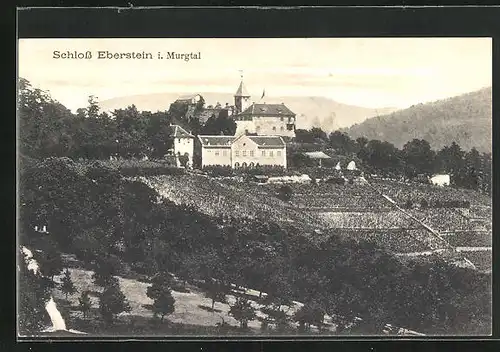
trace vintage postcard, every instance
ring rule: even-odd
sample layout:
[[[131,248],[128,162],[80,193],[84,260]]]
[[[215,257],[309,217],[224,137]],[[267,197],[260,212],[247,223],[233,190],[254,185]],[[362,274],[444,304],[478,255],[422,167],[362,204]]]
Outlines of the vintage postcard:
[[[18,39],[18,237],[18,336],[146,337],[379,336],[490,336],[492,329],[492,39],[472,38],[170,38]]]

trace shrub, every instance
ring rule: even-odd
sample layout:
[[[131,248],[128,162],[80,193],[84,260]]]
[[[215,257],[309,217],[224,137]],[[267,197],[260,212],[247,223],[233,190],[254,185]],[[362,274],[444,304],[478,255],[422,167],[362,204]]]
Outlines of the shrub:
[[[284,201],[290,201],[292,197],[293,193],[293,192],[292,188],[288,185],[284,185],[280,187],[278,191],[278,198]]]
[[[205,166],[202,170],[212,177],[229,177],[234,175],[233,169],[229,166],[217,165],[213,165],[209,166]]]

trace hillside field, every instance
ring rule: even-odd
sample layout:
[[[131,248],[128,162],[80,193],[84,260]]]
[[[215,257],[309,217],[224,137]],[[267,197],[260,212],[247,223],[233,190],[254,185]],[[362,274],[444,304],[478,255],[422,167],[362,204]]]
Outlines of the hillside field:
[[[214,216],[220,215],[269,219],[284,224],[292,224],[307,231],[310,236],[320,241],[322,230],[335,229],[338,233],[356,239],[371,239],[393,253],[415,253],[450,247],[469,247],[482,246],[491,247],[491,200],[488,196],[468,190],[386,181],[373,182],[374,187],[401,205],[409,198],[417,200],[470,200],[471,209],[410,209],[408,213],[443,235],[444,242],[431,235],[421,224],[397,210],[369,185],[299,184],[291,185],[293,192],[292,198],[288,202],[278,199],[277,194],[280,185],[260,185],[225,179],[216,179],[198,175],[189,174],[180,176],[156,176],[139,179],[155,189],[162,196],[179,204],[191,205],[203,213]],[[466,256],[473,258],[481,270],[489,270],[491,266],[491,253],[481,251],[473,253],[467,252]],[[482,215],[481,221],[471,221],[477,214]]]

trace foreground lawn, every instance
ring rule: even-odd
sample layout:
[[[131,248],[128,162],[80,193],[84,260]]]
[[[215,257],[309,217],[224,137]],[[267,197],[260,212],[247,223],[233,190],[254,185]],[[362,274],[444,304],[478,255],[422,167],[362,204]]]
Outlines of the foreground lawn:
[[[236,294],[227,295],[227,303],[215,302],[214,311],[211,310],[212,301],[204,296],[203,292],[193,285],[187,285],[189,292],[183,292],[171,291],[175,301],[175,312],[167,317],[163,324],[154,321],[150,306],[153,302],[146,294],[147,288],[150,284],[136,280],[118,277],[120,287],[131,307],[131,312],[118,314],[116,323],[111,326],[107,326],[103,323],[98,310],[98,295],[103,289],[97,286],[92,283],[92,271],[74,268],[69,270],[77,292],[66,299],[64,294],[58,289],[54,289],[54,296],[68,325],[74,328],[88,333],[101,335],[132,334],[174,335],[185,334],[209,335],[220,334],[264,334],[268,333],[277,334],[272,330],[266,332],[261,330],[261,322],[257,319],[248,322],[249,331],[240,331],[239,324],[233,317],[229,316],[230,305],[236,301]],[[78,309],[78,298],[82,292],[89,290],[92,307],[86,319]],[[263,318],[267,316],[259,310],[264,306],[257,303],[258,293],[252,290],[247,290],[245,294],[256,297],[251,303],[257,311],[257,316]],[[325,334],[333,334],[335,330],[330,317],[325,316],[326,329]],[[286,312],[291,317],[303,304],[294,301],[294,305]],[[291,324],[291,331],[284,334],[297,334],[297,324]],[[217,326],[223,322],[229,324],[226,330],[222,331]],[[55,282],[59,283],[62,277],[62,275],[54,277]],[[319,332],[316,327],[312,327],[311,333],[315,334]]]

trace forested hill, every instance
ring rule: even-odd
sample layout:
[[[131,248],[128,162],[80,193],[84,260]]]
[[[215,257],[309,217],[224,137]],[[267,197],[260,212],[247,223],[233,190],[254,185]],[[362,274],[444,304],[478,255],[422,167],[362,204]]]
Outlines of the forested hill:
[[[427,140],[433,148],[438,149],[450,144],[454,141],[467,151],[473,147],[483,152],[492,152],[492,87],[470,93],[430,103],[415,105],[409,108],[386,115],[371,118],[360,124],[356,124],[344,130],[352,138],[357,138],[363,136],[369,139],[376,139],[391,142],[400,148],[408,141],[415,138]]]

